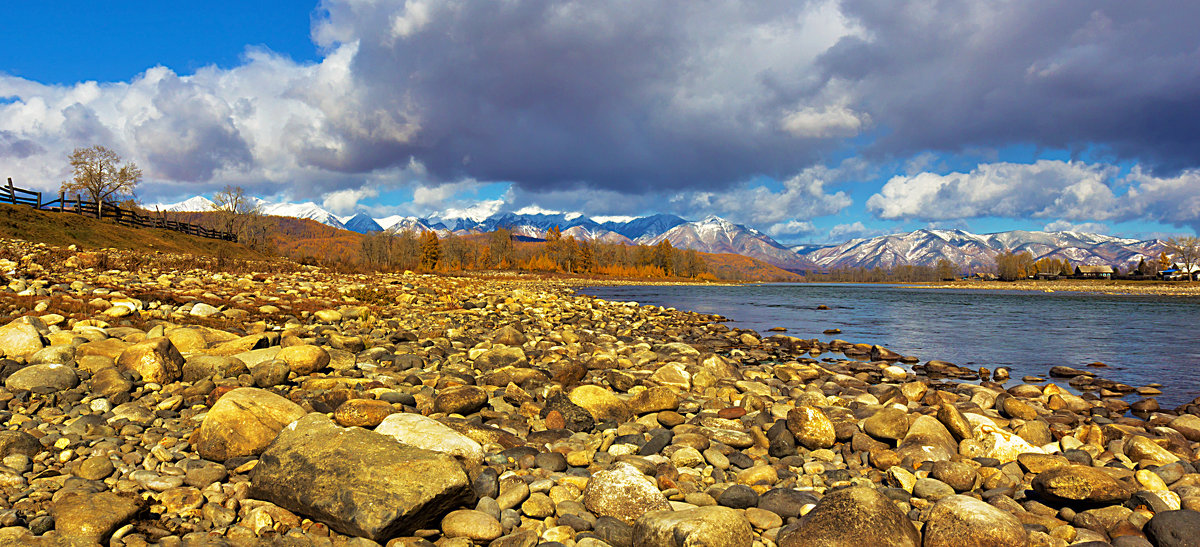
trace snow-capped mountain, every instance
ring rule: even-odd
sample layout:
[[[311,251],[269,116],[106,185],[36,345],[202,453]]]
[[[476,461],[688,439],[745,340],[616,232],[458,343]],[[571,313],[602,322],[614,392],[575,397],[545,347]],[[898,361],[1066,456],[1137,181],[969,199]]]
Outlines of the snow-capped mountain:
[[[581,241],[598,241],[603,243],[618,244],[633,244],[633,241],[627,237],[619,233],[601,228],[590,229],[583,226],[577,225],[561,231],[561,233],[564,238],[569,236]]]
[[[398,217],[392,222],[385,231],[396,234],[410,232],[419,234],[430,231],[437,233],[439,237],[444,237],[453,233],[443,223],[435,221],[431,219],[422,219],[415,217]],[[387,220],[394,220],[390,216]]]
[[[308,219],[340,229],[348,229],[337,216],[312,202],[294,203],[268,203],[259,199],[258,203],[261,214],[279,216]]]
[[[1119,266],[1125,271],[1144,258],[1156,258],[1163,248],[1163,242],[1159,240],[1142,241],[1081,232],[1012,231],[981,235],[959,230],[943,230],[921,229],[913,232],[889,235],[866,239],[854,239],[837,246],[819,247],[802,254],[824,268],[875,267],[890,268],[901,265],[935,265],[939,259],[946,259],[962,267],[974,270],[993,268],[995,254],[1007,251],[1028,252],[1035,258],[1067,258],[1072,264],[1107,265]]]
[[[160,211],[177,212],[205,212],[213,210],[214,202],[206,197],[200,196],[195,196],[186,200],[177,203],[156,205]]]
[[[752,228],[736,224],[715,216],[710,216],[699,222],[684,222],[656,236],[644,236],[634,240],[638,243],[653,245],[667,239],[676,248],[694,249],[702,252],[738,254],[758,259],[788,269],[811,269],[815,266],[811,261],[793,252],[768,236]]]
[[[350,217],[340,219],[346,229],[356,232],[365,234],[372,232],[382,231],[385,229],[374,219],[362,211]]]
[[[678,216],[666,214],[656,214],[651,216],[636,218],[626,222],[607,222],[601,225],[605,229],[622,235],[630,239],[634,240],[648,236],[653,237],[660,235],[675,227],[688,222]]]

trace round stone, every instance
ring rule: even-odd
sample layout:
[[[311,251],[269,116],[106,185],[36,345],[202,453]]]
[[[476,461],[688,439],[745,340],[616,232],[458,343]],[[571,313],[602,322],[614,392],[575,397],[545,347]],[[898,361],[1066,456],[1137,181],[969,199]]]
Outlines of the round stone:
[[[475,510],[457,510],[449,513],[441,520],[441,529],[444,535],[451,538],[466,538],[474,541],[489,542],[499,537],[502,533],[502,528],[500,522],[486,513]]]

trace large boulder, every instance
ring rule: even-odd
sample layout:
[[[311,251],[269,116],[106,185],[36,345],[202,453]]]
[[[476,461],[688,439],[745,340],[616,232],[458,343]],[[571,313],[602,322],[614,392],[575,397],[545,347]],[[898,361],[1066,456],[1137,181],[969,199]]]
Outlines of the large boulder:
[[[329,365],[331,358],[327,350],[315,345],[296,345],[282,348],[275,357],[287,363],[290,369],[298,375],[307,375],[320,370]]]
[[[390,437],[403,444],[449,455],[457,458],[468,466],[478,465],[484,457],[484,451],[479,443],[435,420],[418,414],[398,413],[387,417],[375,428],[375,432]]]
[[[793,527],[787,527],[779,533],[777,544],[781,547],[862,547],[866,546],[895,547],[917,547],[920,543],[920,536],[908,518],[893,502],[872,487],[853,487],[830,492]]]
[[[10,455],[21,454],[32,458],[45,449],[36,437],[24,431],[6,430],[0,430],[0,460]]]
[[[831,420],[821,409],[808,405],[800,405],[788,411],[786,422],[787,428],[795,437],[797,442],[811,450],[832,447],[836,440],[835,428]]]
[[[587,410],[597,422],[609,420],[620,422],[627,420],[631,415],[631,409],[627,403],[605,388],[593,385],[582,385],[572,390],[568,396],[571,402]]]
[[[133,370],[140,374],[143,381],[164,384],[179,380],[185,360],[168,338],[164,337],[158,337],[134,344],[124,349],[115,362],[120,370]]]
[[[740,547],[753,544],[753,529],[745,516],[740,511],[726,507],[714,506],[707,506],[677,511],[657,511],[648,513],[638,518],[634,525],[633,538],[634,545],[652,545],[658,547],[689,547],[694,546],[717,547]]]
[[[242,374],[249,373],[246,364],[236,357],[226,356],[192,355],[187,358],[182,368],[181,379],[186,382],[195,382],[215,376],[220,376],[226,378],[236,378]]]
[[[12,358],[17,357],[24,359],[45,347],[40,331],[46,329],[39,319],[32,317],[22,317],[0,327],[0,356]]]
[[[962,495],[951,495],[939,500],[930,511],[924,527],[924,547],[1025,547],[1028,543],[1028,535],[1021,522],[1013,515],[989,504],[971,497]]]
[[[948,460],[958,452],[958,444],[952,435],[937,418],[927,415],[916,417],[896,451],[901,458],[911,457],[914,462],[928,461],[939,461]]]
[[[139,500],[105,491],[98,493],[70,493],[56,498],[50,508],[56,531],[72,545],[107,544],[107,537],[120,526],[130,519],[140,511],[142,504]]]
[[[464,385],[450,387],[440,391],[434,401],[434,411],[448,414],[459,414],[464,416],[478,411],[488,404],[488,396],[487,391],[477,386]]]
[[[341,428],[322,414],[314,413],[302,418],[281,432],[260,458],[250,475],[251,495],[326,524],[337,531],[383,543],[390,537],[408,534],[436,523],[449,511],[471,500],[470,481],[461,466],[450,456],[398,443],[393,439],[362,428]]]
[[[619,461],[612,468],[596,472],[589,481],[583,493],[585,507],[595,515],[612,517],[631,524],[644,514],[653,511],[664,511],[670,509],[670,504],[653,481],[632,465]]]
[[[1182,510],[1164,511],[1156,514],[1144,527],[1145,536],[1157,547],[1192,547],[1200,544],[1200,512],[1184,509]]]
[[[5,386],[11,390],[28,390],[43,389],[57,391],[63,391],[73,388],[79,384],[78,376],[72,367],[60,364],[38,364],[22,368],[9,376],[5,381]]]
[[[909,428],[908,413],[896,408],[888,407],[880,410],[862,422],[863,431],[875,438],[892,441],[899,441],[903,439]]]
[[[250,456],[260,454],[275,438],[284,427],[305,415],[303,408],[282,396],[258,388],[237,388],[223,395],[211,408],[201,424],[196,447],[201,457],[209,460],[220,461],[239,456]]]
[[[1134,491],[1132,487],[1117,480],[1101,469],[1079,465],[1069,465],[1038,474],[1032,481],[1032,487],[1041,496],[1052,501],[1073,502],[1117,503],[1126,501],[1131,497]]]

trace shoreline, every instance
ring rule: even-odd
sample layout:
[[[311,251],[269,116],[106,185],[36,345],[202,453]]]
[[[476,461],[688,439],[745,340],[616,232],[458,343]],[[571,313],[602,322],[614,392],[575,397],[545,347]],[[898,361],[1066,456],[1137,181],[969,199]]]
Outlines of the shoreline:
[[[989,291],[998,290],[1050,293],[1063,292],[1075,294],[1098,295],[1147,296],[1169,296],[1200,297],[1200,283],[1178,282],[1145,282],[1098,280],[1037,281],[1032,279],[1011,282],[995,281],[973,281],[906,283],[900,284],[916,288],[939,289],[959,289]]]

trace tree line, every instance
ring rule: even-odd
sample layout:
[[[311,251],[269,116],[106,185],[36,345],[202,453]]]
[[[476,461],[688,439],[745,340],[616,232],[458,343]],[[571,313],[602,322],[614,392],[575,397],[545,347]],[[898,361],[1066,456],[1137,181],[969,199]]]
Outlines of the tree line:
[[[360,252],[362,262],[376,269],[437,271],[510,270],[550,273],[589,274],[625,277],[714,279],[700,253],[691,249],[675,249],[667,239],[655,245],[628,245],[576,240],[573,236],[563,236],[558,227],[549,230],[544,241],[517,241],[511,231],[502,228],[480,236],[462,236],[451,234],[440,237],[434,232],[374,232],[363,236]]]

